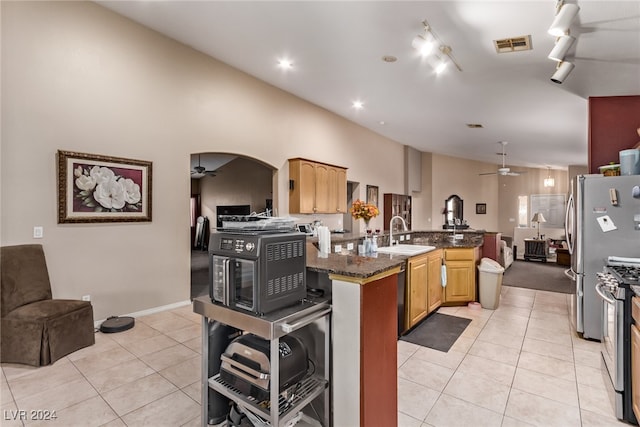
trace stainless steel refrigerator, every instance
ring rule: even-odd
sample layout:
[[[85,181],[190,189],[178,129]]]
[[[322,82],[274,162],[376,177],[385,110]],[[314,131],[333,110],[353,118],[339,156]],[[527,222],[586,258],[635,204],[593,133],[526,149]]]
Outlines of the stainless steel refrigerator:
[[[601,175],[578,175],[572,182],[572,191],[568,199],[565,223],[566,235],[572,259],[572,268],[566,272],[575,281],[576,293],[571,305],[571,314],[574,330],[583,334],[584,339],[603,340],[603,300],[596,295],[595,287],[597,280],[596,273],[601,272],[606,264],[607,256],[640,257],[640,175],[608,177]]]

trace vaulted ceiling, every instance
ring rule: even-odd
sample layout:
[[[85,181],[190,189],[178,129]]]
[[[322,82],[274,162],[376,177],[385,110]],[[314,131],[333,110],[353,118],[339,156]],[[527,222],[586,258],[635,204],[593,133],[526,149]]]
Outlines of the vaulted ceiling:
[[[546,32],[557,13],[555,0],[521,1],[444,1],[98,1],[104,6],[262,80],[324,108],[398,142],[424,151],[500,164],[498,141],[507,141],[508,165],[561,168],[587,164],[588,97],[600,96],[640,95],[640,1],[571,1],[581,8],[569,31],[577,39],[565,58],[576,66],[561,85],[549,81],[557,63],[547,58],[556,40]],[[451,67],[437,76],[430,65],[411,46],[415,36],[423,33],[425,19],[439,40],[452,48],[452,55],[463,71]],[[497,54],[493,40],[531,35],[531,50]],[[276,65],[280,58],[292,60],[292,68],[286,72]],[[362,101],[363,109],[354,109],[351,102]],[[385,62],[384,55],[397,58],[396,62]],[[481,124],[483,128],[469,128],[467,124]]]

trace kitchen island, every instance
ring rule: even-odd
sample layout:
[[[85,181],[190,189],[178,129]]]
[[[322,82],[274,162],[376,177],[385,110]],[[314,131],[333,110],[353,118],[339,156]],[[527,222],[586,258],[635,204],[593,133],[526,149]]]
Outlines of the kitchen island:
[[[329,292],[332,303],[332,360],[333,372],[331,381],[333,424],[355,426],[378,425],[392,426],[397,425],[397,348],[398,326],[398,289],[404,286],[405,268],[410,257],[403,255],[392,255],[377,253],[362,256],[344,249],[339,253],[321,254],[317,248],[317,239],[307,238],[307,285],[312,288],[317,287]],[[403,237],[410,236],[403,243],[427,244],[435,246],[436,250],[447,249],[470,250],[477,254],[482,242],[483,232],[465,232],[462,239],[449,238],[452,233],[434,232],[402,232]],[[356,249],[364,235],[332,235],[332,250],[337,243],[344,248],[351,242]],[[384,246],[387,242],[388,236],[380,235],[379,242]],[[469,297],[475,298],[475,282],[474,291]]]
[[[378,425],[393,426],[397,424],[397,293],[398,274],[405,268],[407,256],[380,254],[376,257],[335,254],[321,255],[313,244],[307,243],[307,270],[329,279],[332,296],[332,361],[333,371],[331,380],[333,425],[357,426]]]

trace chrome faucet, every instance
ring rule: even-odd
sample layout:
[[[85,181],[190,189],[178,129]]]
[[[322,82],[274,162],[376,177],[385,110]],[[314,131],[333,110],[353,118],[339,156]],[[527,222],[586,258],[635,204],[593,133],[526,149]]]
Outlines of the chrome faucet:
[[[389,226],[390,235],[389,236],[389,246],[393,246],[394,244],[393,237],[393,221],[396,219],[400,219],[403,225],[403,227],[404,231],[408,231],[408,228],[406,223],[404,219],[400,216],[393,216],[390,221]]]

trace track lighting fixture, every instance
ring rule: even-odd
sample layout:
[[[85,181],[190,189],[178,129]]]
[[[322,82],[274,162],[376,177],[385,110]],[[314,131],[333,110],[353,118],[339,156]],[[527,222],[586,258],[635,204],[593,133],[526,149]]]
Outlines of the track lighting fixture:
[[[548,58],[557,62],[556,70],[552,76],[551,81],[561,85],[574,68],[574,64],[565,60],[565,57],[574,43],[576,39],[569,35],[569,29],[580,9],[576,4],[569,4],[564,2],[564,0],[556,0],[556,15],[548,31],[549,34],[557,37],[555,45],[551,52],[549,53]]]
[[[433,32],[427,21],[423,21],[424,30],[423,34],[417,35],[412,41],[412,47],[424,58],[432,65],[436,74],[439,74],[447,68],[449,62],[453,63],[458,70],[462,71],[461,67],[456,62],[452,54],[452,48],[442,43]]]
[[[568,34],[569,28],[572,22],[577,15],[580,9],[576,4],[566,4],[562,1],[559,1],[558,4],[559,9],[552,24],[548,30],[548,34],[558,37]]]
[[[570,35],[565,35],[558,38],[554,47],[548,56],[549,59],[560,62],[563,61],[565,56],[575,41],[575,37],[569,36]]]
[[[573,63],[565,61],[558,62],[557,68],[555,72],[552,76],[550,80],[555,83],[562,84],[567,76],[570,74],[574,67]]]

